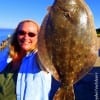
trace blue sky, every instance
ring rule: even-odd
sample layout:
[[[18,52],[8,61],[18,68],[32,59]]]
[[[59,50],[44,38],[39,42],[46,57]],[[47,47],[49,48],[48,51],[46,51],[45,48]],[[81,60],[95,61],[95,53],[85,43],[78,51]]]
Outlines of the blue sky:
[[[0,0],[0,28],[16,28],[17,24],[22,20],[27,19],[31,19],[36,21],[40,24],[41,24],[45,15],[46,15],[48,6],[52,5],[54,1],[55,0]],[[86,1],[88,5],[92,11],[92,12],[94,16],[94,21],[96,28],[100,28],[100,19],[99,21],[100,15],[100,0],[83,0]]]

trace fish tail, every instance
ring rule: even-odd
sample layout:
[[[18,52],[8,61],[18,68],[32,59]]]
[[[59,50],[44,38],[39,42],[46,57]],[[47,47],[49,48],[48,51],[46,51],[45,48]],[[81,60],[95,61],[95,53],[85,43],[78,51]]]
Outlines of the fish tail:
[[[54,100],[75,100],[74,89],[73,91],[73,86],[71,87],[72,86],[69,87],[65,88],[67,87],[62,87],[59,89],[58,90],[55,95],[53,99]]]

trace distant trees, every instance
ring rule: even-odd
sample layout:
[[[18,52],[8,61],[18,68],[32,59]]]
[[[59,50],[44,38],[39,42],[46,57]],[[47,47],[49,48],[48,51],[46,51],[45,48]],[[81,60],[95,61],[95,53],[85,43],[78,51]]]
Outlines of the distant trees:
[[[97,30],[96,28],[97,36],[100,37],[100,28],[98,28]]]

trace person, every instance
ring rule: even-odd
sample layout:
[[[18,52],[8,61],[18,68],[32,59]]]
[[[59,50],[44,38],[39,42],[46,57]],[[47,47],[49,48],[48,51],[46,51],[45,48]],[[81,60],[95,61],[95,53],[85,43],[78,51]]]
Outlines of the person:
[[[42,69],[42,65],[39,62],[37,54],[38,54],[37,43],[37,39],[40,27],[39,26],[35,21],[29,20],[24,20],[19,23],[12,36],[10,39],[10,42],[9,47],[5,48],[5,50],[7,53],[2,56],[2,61],[0,58],[0,96],[0,100],[34,100],[52,100],[55,93],[60,85],[60,83],[56,80],[55,80],[51,74]]]

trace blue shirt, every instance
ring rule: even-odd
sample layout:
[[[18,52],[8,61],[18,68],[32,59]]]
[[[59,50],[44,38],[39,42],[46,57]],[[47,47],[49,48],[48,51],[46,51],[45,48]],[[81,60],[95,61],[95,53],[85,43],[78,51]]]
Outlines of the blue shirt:
[[[60,83],[55,80],[52,76],[51,74],[41,70],[39,65],[36,60],[36,53],[31,53],[25,57],[24,58],[20,67],[20,68],[17,79],[16,94],[17,92],[17,100],[52,100],[53,98],[53,96],[60,85]]]

